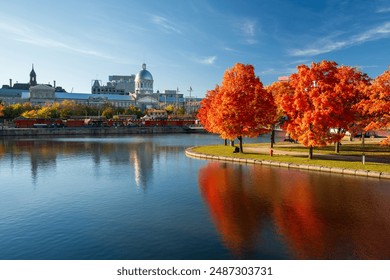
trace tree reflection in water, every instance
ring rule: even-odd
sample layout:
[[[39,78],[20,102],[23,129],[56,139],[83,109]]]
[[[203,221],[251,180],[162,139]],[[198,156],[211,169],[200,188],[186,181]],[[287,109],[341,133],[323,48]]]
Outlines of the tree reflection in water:
[[[204,200],[208,206],[210,214],[225,245],[236,257],[249,258],[254,250],[266,247],[268,240],[264,232],[266,228],[273,227],[284,251],[293,259],[390,259],[390,188],[388,181],[348,176],[335,175],[258,166],[246,166],[215,162],[210,162],[199,172],[199,188]]]

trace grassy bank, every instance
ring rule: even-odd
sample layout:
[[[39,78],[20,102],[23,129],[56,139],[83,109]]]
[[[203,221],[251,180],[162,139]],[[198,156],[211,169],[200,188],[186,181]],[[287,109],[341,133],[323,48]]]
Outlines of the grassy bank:
[[[343,155],[362,155],[362,153],[368,156],[390,158],[390,146],[382,146],[377,143],[366,143],[363,149],[361,143],[357,143],[343,142],[338,153],[335,152],[335,146],[331,145],[323,147],[315,148],[315,152],[320,154]],[[308,152],[308,148],[301,145],[278,145],[274,148],[282,150],[301,152],[306,153]]]
[[[219,145],[214,145],[210,146],[203,146],[194,148],[193,151],[198,153],[209,154],[207,155],[225,156],[238,158],[242,158],[264,160],[269,160],[279,162],[285,162],[297,164],[306,164],[320,166],[361,170],[365,170],[390,173],[390,164],[384,163],[379,163],[367,162],[363,165],[360,160],[353,161],[347,160],[349,161],[334,159],[317,159],[315,158],[311,160],[307,159],[306,156],[287,155],[276,155],[272,156],[255,152],[239,153],[233,153],[233,148],[229,146]],[[300,150],[300,152],[307,152],[307,148],[304,150]],[[257,145],[250,145],[251,148],[255,148]],[[390,155],[390,152],[382,151],[382,152]],[[286,150],[289,146],[284,145]],[[274,148],[279,149],[279,146]],[[294,149],[296,147],[291,147]],[[245,152],[245,146],[244,149]]]

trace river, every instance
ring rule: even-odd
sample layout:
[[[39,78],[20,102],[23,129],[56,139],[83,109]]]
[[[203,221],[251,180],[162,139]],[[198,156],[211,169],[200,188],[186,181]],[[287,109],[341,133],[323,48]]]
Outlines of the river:
[[[355,259],[390,259],[390,182],[385,180],[254,165],[244,165],[194,159],[185,156],[184,149],[190,146],[223,143],[217,136],[206,134],[171,134],[110,137],[0,138],[0,259],[71,259],[75,260],[120,259]],[[261,137],[250,141],[269,141]]]

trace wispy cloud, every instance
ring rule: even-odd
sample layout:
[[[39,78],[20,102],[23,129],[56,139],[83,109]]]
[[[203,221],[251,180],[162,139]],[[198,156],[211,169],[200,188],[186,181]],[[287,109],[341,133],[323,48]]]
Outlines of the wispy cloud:
[[[77,47],[51,37],[40,34],[37,30],[43,30],[40,27],[32,29],[26,24],[16,23],[8,23],[0,22],[0,30],[6,34],[11,37],[7,37],[17,41],[46,48],[53,49],[70,51],[76,53],[97,57],[105,59],[113,59],[113,57],[95,50],[94,49]],[[44,33],[50,33],[49,31]]]
[[[334,36],[329,36],[325,38],[319,40],[313,43],[310,48],[302,49],[295,49],[288,51],[289,55],[294,56],[313,56],[338,50],[342,49],[356,45],[362,44],[366,42],[380,39],[390,37],[390,22],[385,22],[383,24],[356,35],[353,35],[346,39],[339,39],[341,40],[334,39]]]
[[[358,66],[354,66],[357,67],[357,68],[362,70],[367,69],[374,68],[378,68],[378,65],[356,65]]]
[[[216,56],[210,56],[208,57],[198,58],[194,60],[198,63],[208,65],[213,65],[215,62],[217,58]]]
[[[389,13],[390,11],[390,7],[383,7],[378,9],[377,8],[376,13]]]
[[[240,22],[236,23],[236,27],[240,35],[244,38],[244,42],[247,44],[254,45],[252,44],[257,44],[256,35],[258,29],[256,20],[249,19],[245,19],[242,21],[238,21]]]
[[[159,29],[167,33],[174,33],[181,34],[182,32],[178,25],[164,17],[156,15],[152,15],[152,22],[157,25]]]

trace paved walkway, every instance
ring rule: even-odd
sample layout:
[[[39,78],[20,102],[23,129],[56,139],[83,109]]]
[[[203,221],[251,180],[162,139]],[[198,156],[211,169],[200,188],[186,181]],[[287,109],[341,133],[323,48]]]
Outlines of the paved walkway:
[[[314,149],[313,154],[313,158],[318,159],[323,159],[340,160],[345,161],[362,162],[362,155],[344,155],[326,154],[316,153]],[[277,146],[273,148],[273,155],[288,155],[300,157],[308,157],[309,148],[306,152],[288,151],[280,149],[279,150]],[[252,153],[266,154],[269,155],[270,153],[270,147],[257,146],[259,147],[245,147],[243,152]],[[370,162],[385,163],[390,164],[390,158],[384,157],[383,158],[379,157],[372,157],[365,155],[365,162]]]

